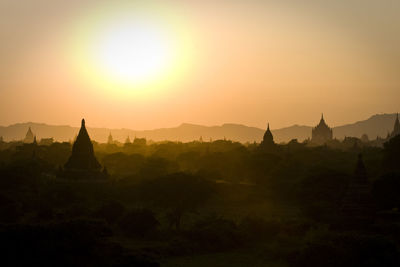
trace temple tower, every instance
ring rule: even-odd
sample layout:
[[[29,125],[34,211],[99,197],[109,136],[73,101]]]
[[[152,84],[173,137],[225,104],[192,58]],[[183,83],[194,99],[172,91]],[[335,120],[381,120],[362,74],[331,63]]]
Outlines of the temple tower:
[[[272,133],[270,129],[269,122],[267,128],[267,129],[265,133],[264,134],[263,139],[260,145],[260,146],[262,149],[271,151],[276,149],[276,145],[273,139],[273,137]]]
[[[101,169],[101,166],[95,157],[92,143],[89,136],[85,126],[85,121],[86,120],[82,119],[81,128],[75,142],[74,143],[72,149],[72,154],[67,162],[64,166],[66,170],[91,170],[95,171]]]
[[[320,145],[324,144],[328,141],[333,139],[333,130],[325,122],[323,114],[322,114],[320,122],[316,127],[312,129],[312,137],[311,141],[316,144],[320,144]]]
[[[34,139],[34,135],[31,129],[31,128],[30,126],[23,141],[25,143],[33,143]]]
[[[110,144],[114,144],[114,142],[113,138],[111,134],[111,131],[109,134],[107,143]]]
[[[131,141],[129,135],[128,135],[125,141],[125,144],[131,144]]]

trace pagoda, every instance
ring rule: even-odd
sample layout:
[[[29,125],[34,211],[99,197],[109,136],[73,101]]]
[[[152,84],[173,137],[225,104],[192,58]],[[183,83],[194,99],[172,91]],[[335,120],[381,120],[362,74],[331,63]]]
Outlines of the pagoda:
[[[326,144],[326,142],[332,140],[333,138],[333,130],[325,122],[323,114],[322,115],[320,122],[316,127],[312,129],[312,138],[311,140],[313,143],[321,145]]]
[[[82,119],[81,127],[78,135],[73,145],[72,149],[72,153],[67,162],[64,166],[64,170],[63,174],[69,178],[81,178],[85,179],[98,178],[104,178],[101,169],[102,167],[96,158],[94,154],[93,144],[92,143],[85,126],[85,121],[86,120]]]
[[[34,135],[31,129],[31,127],[29,127],[25,137],[23,141],[25,143],[33,143],[34,141]]]
[[[265,133],[264,134],[263,139],[260,145],[260,148],[266,151],[273,151],[277,149],[276,145],[274,141],[272,133],[270,129],[269,122],[267,128],[267,129]]]
[[[108,138],[107,144],[114,144],[114,140],[111,134],[111,133],[110,131]]]

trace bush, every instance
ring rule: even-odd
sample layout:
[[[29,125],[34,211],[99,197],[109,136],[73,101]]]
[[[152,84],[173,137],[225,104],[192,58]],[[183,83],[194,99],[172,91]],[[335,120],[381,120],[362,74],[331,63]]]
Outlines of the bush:
[[[265,240],[273,238],[280,232],[281,228],[279,223],[265,220],[259,217],[252,217],[248,216],[243,219],[238,227],[243,235],[248,241]]]
[[[101,250],[104,248],[103,238],[110,235],[110,231],[101,221],[87,220],[74,220],[60,223],[29,225],[4,225],[0,226],[0,255],[2,259],[2,266],[97,266],[101,263],[104,263],[101,257],[106,254]]]
[[[0,222],[6,223],[10,223],[15,222],[21,217],[21,213],[19,205],[17,202],[4,196],[0,195]]]
[[[94,213],[95,218],[100,218],[105,220],[109,223],[112,224],[114,223],[121,218],[124,214],[126,209],[125,208],[121,203],[115,201],[111,201],[104,204]]]
[[[381,178],[374,182],[372,192],[377,204],[379,208],[385,210],[385,209],[400,208],[400,197],[399,193],[400,189],[400,173],[391,173],[382,176]]]
[[[293,254],[289,258],[289,266],[294,267],[320,267],[318,266],[334,267],[338,266],[345,267],[364,266],[377,267],[379,266],[392,267],[400,265],[400,260],[399,253],[395,244],[386,238],[379,236],[367,236],[351,234],[330,234],[314,240],[307,244],[305,248]]]
[[[214,252],[227,250],[238,247],[242,244],[242,240],[239,233],[238,229],[235,223],[229,220],[224,219],[220,218],[216,218],[210,217],[198,222],[194,225],[192,229],[186,232],[186,237],[190,240],[198,245],[202,250]]]
[[[160,224],[158,220],[156,219],[154,214],[152,211],[145,209],[136,209],[131,211],[123,217],[119,223],[120,228],[127,236],[134,237],[144,237],[156,232],[157,229]]]

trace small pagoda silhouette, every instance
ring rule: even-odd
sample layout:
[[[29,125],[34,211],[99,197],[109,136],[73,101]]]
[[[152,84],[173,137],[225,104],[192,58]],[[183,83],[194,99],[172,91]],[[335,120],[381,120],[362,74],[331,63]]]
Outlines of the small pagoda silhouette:
[[[273,152],[277,150],[277,146],[275,142],[274,141],[272,133],[270,129],[269,122],[265,133],[264,134],[262,142],[260,144],[259,148],[265,151],[269,152]]]
[[[65,178],[76,179],[97,179],[106,178],[105,172],[100,171],[102,167],[96,158],[94,152],[93,145],[91,141],[85,126],[85,121],[86,120],[82,119],[81,128],[72,148],[72,153],[67,162],[64,166],[64,169],[61,176]]]
[[[29,127],[25,137],[23,140],[24,143],[33,143],[34,141],[34,137],[35,137],[31,129],[31,127]]]

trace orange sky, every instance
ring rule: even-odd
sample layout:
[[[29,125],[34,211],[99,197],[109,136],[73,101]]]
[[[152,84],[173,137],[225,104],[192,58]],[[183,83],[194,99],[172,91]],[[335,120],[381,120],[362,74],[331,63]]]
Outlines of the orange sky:
[[[183,122],[212,125],[230,122],[265,128],[267,120],[275,128],[298,124],[314,125],[319,121],[321,111],[325,113],[327,122],[333,126],[364,119],[375,113],[399,111],[400,87],[400,49],[400,1],[388,0],[377,1],[369,0],[325,1],[320,0],[292,1],[152,1],[137,1],[117,1],[1,0],[0,8],[0,125],[29,121],[59,124],[79,125],[82,116],[91,127],[146,129],[176,126]],[[167,36],[169,47],[168,57],[161,70],[143,82],[128,84],[111,77],[110,73],[98,71],[97,61],[91,57],[91,48],[103,45],[94,36],[100,36],[109,23],[118,23],[121,18],[131,18],[154,28],[156,32]]]

